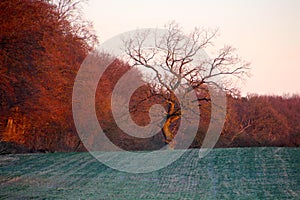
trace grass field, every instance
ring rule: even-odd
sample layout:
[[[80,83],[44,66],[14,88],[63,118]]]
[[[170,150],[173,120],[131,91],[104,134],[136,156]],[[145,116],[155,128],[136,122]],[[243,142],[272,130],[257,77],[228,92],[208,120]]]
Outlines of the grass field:
[[[215,149],[206,157],[199,159],[197,149],[189,150],[177,161],[165,168],[150,173],[138,174],[132,174],[115,170],[103,165],[88,153],[64,153],[42,154],[8,155],[0,156],[0,199],[300,199],[300,148],[233,148],[231,149]]]

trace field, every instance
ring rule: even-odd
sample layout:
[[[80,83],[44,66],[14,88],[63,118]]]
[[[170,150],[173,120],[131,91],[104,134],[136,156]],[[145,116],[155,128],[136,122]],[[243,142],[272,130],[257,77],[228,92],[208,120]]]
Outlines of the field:
[[[118,171],[110,168],[100,163],[88,153],[64,153],[42,154],[6,155],[0,157],[0,199],[300,199],[300,148],[232,148],[230,149],[215,149],[206,157],[199,159],[197,149],[189,150],[177,161],[165,168],[150,173],[140,174],[132,174]]]

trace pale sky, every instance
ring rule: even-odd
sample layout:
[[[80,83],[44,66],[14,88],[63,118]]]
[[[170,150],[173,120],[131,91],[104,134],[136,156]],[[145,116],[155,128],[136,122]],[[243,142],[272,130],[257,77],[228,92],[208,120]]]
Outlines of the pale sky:
[[[233,46],[238,49],[238,54],[246,60],[251,62],[251,72],[252,76],[241,86],[242,93],[274,94],[281,95],[287,93],[300,93],[300,0],[253,0],[249,1],[233,0],[174,0],[170,1],[164,0],[104,0],[89,0],[88,5],[84,9],[85,17],[93,22],[101,44],[108,39],[121,33],[139,28],[163,28],[163,25],[174,20],[182,26],[184,31],[188,33],[195,27],[219,28],[220,32],[220,36],[216,40],[215,47],[221,48],[224,44]]]

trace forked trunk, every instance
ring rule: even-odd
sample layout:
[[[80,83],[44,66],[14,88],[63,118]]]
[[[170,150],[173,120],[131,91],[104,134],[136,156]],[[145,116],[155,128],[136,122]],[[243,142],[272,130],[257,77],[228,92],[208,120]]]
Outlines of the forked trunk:
[[[175,135],[174,134],[171,129],[171,124],[175,122],[175,121],[179,119],[180,116],[176,115],[170,117],[168,117],[165,123],[164,122],[163,131],[165,138],[165,142],[168,144],[172,141]]]
[[[170,143],[174,138],[175,135],[171,129],[171,125],[177,120],[180,118],[180,112],[176,111],[175,107],[175,103],[174,102],[169,100],[168,103],[169,108],[168,109],[168,113],[167,118],[163,126],[163,133],[165,137],[165,143],[170,144]]]

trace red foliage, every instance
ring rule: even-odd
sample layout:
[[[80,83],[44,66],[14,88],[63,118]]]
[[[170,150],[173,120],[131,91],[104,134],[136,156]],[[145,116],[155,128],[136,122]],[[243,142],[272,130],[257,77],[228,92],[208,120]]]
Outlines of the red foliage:
[[[2,127],[13,109],[18,108],[19,112],[26,116],[27,121],[25,138],[25,144],[35,149],[68,150],[74,148],[74,143],[70,146],[65,145],[66,140],[73,140],[68,136],[70,132],[73,138],[77,138],[73,123],[72,124],[71,103],[72,87],[77,70],[91,47],[89,45],[95,38],[88,35],[84,39],[79,32],[90,32],[87,30],[78,30],[76,35],[70,22],[62,18],[55,5],[50,4],[45,1],[38,1],[26,0],[22,1],[14,0],[5,0],[0,2],[0,31],[0,56],[1,64],[0,75],[1,79],[0,84],[1,114]]]
[[[45,1],[33,0],[1,0],[0,5],[0,124],[0,139],[5,141],[21,143],[34,150],[41,149],[53,151],[76,151],[84,149],[76,133],[72,117],[72,89],[75,77],[80,65],[96,40],[89,27],[73,25],[65,14],[60,13],[56,6]],[[235,146],[300,146],[300,96],[287,97],[267,96],[250,96],[245,98],[228,96],[228,106],[226,122],[218,146],[222,147]],[[115,61],[108,68],[100,80],[96,96],[96,109],[99,122],[108,137],[117,145],[126,150],[151,150],[160,148],[165,142],[161,131],[154,136],[146,139],[136,138],[128,135],[118,128],[111,113],[111,94],[118,79],[129,70],[129,66],[119,61]],[[168,105],[162,94],[158,94],[146,85],[135,91],[130,101],[130,110],[132,119],[139,125],[147,125],[149,121],[149,109],[154,104],[161,104],[167,111]],[[195,122],[195,126],[200,126],[199,131],[191,147],[200,147],[208,127],[210,118],[210,110],[211,106],[209,102],[200,102],[201,122]],[[175,132],[179,121],[178,119],[171,127]],[[122,102],[122,96],[120,96],[120,107]]]

